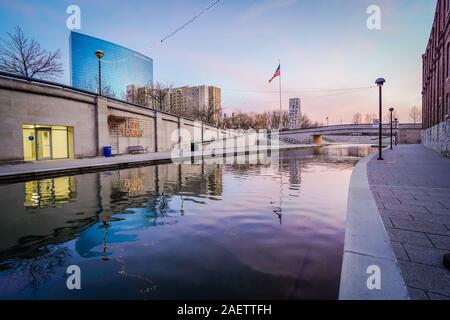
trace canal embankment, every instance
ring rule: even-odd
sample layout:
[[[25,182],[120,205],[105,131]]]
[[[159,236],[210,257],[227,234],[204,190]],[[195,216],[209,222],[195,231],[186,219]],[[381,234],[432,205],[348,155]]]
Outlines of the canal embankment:
[[[121,169],[142,166],[169,163],[173,161],[198,160],[209,158],[256,154],[260,153],[265,154],[279,150],[283,150],[318,147],[317,145],[305,144],[282,144],[284,145],[269,146],[250,147],[208,150],[207,152],[201,151],[187,151],[183,153],[177,152],[158,152],[132,155],[128,154],[111,157],[98,157],[78,159],[71,159],[6,163],[0,164],[0,183],[6,183],[47,177],[52,176],[58,176],[92,172],[104,170]],[[320,146],[327,146],[332,144],[324,144]]]
[[[374,197],[371,191],[367,171],[368,164],[377,154],[371,154],[360,161],[354,169],[350,181],[348,197],[346,231],[339,297],[340,300],[401,300],[410,299],[396,258],[394,254],[384,225]]]

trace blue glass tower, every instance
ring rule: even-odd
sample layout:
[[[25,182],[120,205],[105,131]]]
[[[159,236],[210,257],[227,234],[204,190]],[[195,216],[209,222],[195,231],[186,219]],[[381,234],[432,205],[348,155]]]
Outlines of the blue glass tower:
[[[126,98],[126,89],[128,85],[148,86],[152,84],[153,80],[153,61],[152,59],[134,51],[113,43],[89,36],[76,32],[71,32],[70,37],[70,50],[71,82],[73,87],[93,92],[97,92],[98,86],[98,59],[94,53],[98,50],[104,51],[104,57],[101,61],[101,74],[102,90],[105,95],[113,95],[115,98],[122,99]]]

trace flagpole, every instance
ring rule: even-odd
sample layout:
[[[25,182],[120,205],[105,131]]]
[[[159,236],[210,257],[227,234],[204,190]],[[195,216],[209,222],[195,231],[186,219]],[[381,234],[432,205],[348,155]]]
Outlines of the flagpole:
[[[281,131],[282,121],[282,94],[281,73],[281,61],[279,58],[279,66],[280,70],[279,81],[279,89],[280,107],[280,115],[279,124],[279,128]]]

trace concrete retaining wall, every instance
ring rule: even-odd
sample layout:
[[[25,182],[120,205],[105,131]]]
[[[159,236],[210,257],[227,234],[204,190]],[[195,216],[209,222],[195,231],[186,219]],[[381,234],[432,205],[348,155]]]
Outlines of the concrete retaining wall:
[[[0,161],[15,161],[24,159],[23,149],[22,124],[54,125],[69,126],[74,128],[74,153],[76,158],[92,157],[102,155],[102,146],[112,146],[114,155],[128,153],[128,147],[138,145],[142,146],[150,152],[165,151],[171,151],[174,145],[180,142],[180,129],[188,135],[189,139],[185,138],[185,143],[215,140],[231,132],[192,120],[123,102],[73,90],[69,88],[27,81],[8,77],[0,76]],[[142,135],[132,136],[114,133],[108,124],[111,118],[131,119],[139,124]]]
[[[95,115],[95,98],[90,96],[79,93],[75,96],[71,93],[60,89],[33,84],[25,84],[11,80],[0,79],[0,161],[23,160],[23,149],[22,124],[74,126],[74,141],[75,157],[90,156],[95,156],[97,152],[95,140],[95,130],[96,126]]]
[[[348,136],[328,135],[324,135],[322,139],[326,142],[341,143],[364,144],[367,144],[378,145],[378,141],[379,141],[378,137],[368,136]],[[382,140],[383,145],[387,145],[390,144],[390,137],[386,136],[384,136]]]

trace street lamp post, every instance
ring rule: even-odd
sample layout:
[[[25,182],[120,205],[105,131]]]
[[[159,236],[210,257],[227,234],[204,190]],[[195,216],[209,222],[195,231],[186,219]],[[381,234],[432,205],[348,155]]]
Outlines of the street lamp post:
[[[101,74],[101,60],[104,56],[104,54],[102,50],[97,50],[95,53],[98,59],[98,93],[101,97],[102,93]]]
[[[391,108],[389,109],[390,113],[390,148],[392,151],[393,147],[393,114],[394,108]]]
[[[379,89],[379,155],[378,160],[383,160],[382,153],[382,88],[386,80],[382,78],[380,78],[375,81],[375,82]]]
[[[394,122],[395,120],[395,146],[397,146],[398,142],[398,118],[395,118]]]

